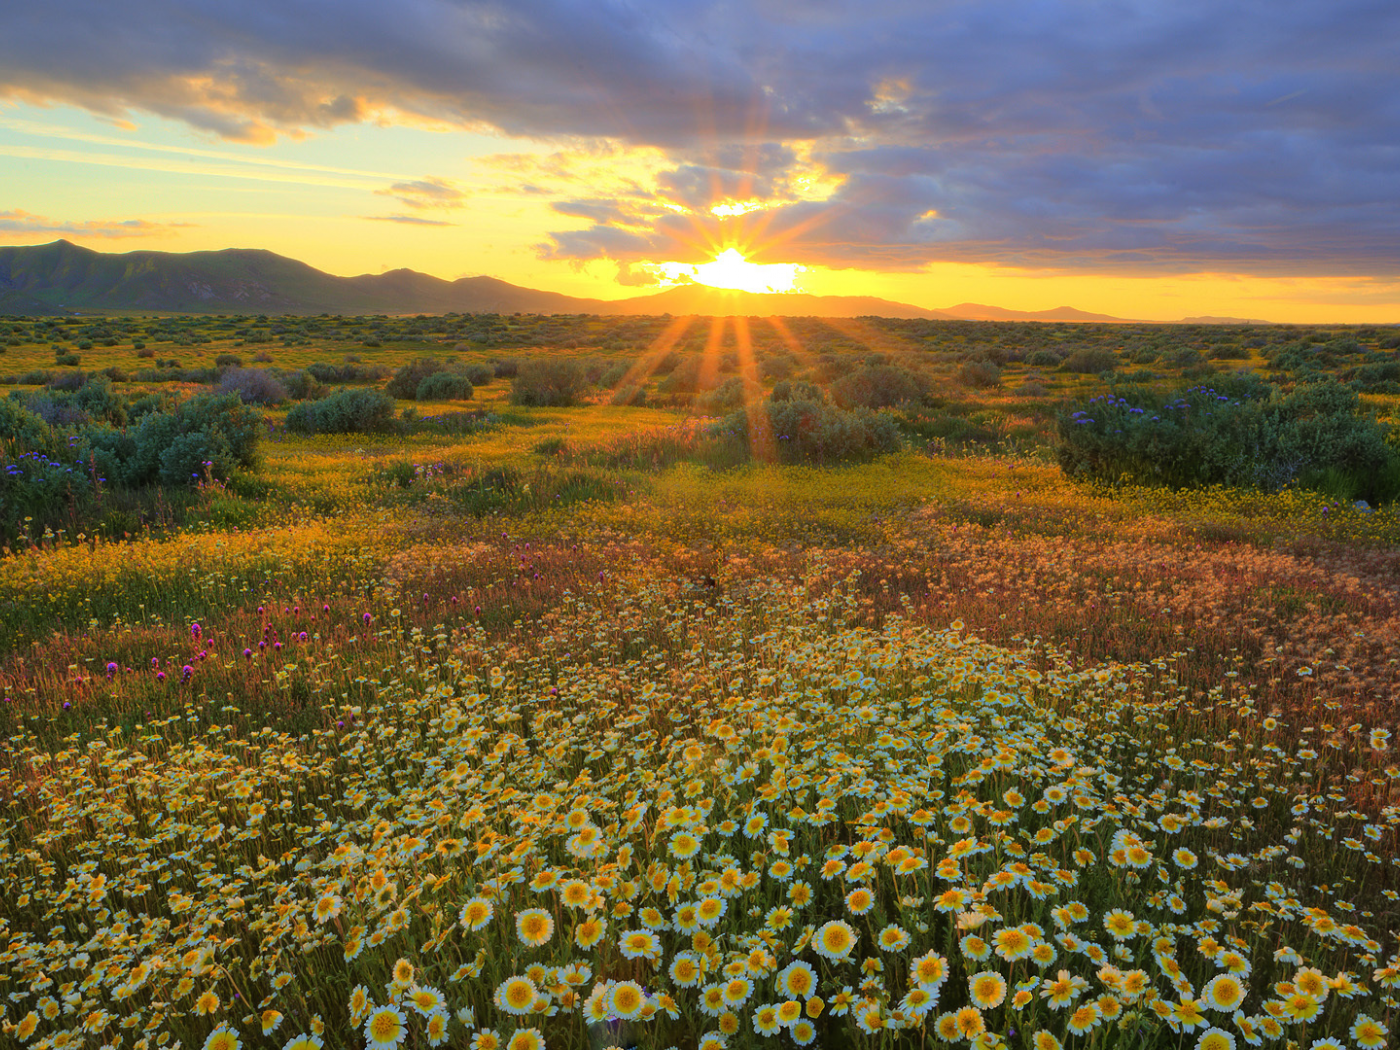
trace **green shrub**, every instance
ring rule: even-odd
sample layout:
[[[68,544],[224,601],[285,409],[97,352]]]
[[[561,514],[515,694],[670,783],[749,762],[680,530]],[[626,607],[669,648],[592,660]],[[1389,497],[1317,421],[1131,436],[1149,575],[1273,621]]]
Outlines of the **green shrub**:
[[[1058,367],[1062,360],[1061,356],[1050,350],[1041,349],[1031,352],[1026,359],[1026,363],[1031,366],[1052,368]]]
[[[889,415],[862,409],[846,410],[822,402],[790,401],[760,403],[756,418],[764,423],[778,459],[782,462],[828,464],[865,461],[883,453],[896,451],[903,446],[897,426]],[[753,420],[748,411],[740,410],[715,425],[713,434],[736,446],[749,455],[753,453]]]
[[[237,394],[244,403],[270,405],[282,402],[287,398],[287,391],[273,374],[267,370],[254,368],[230,367],[224,372],[220,382],[220,392]]]
[[[468,400],[473,397],[474,391],[472,384],[465,375],[454,371],[438,371],[423,378],[416,388],[415,397],[417,401]]]
[[[303,433],[351,433],[390,430],[394,425],[394,399],[382,391],[369,389],[344,389],[319,400],[300,402],[289,411],[284,424],[289,431]]]
[[[750,390],[740,377],[731,377],[719,386],[697,397],[694,402],[695,409],[704,415],[719,415],[728,413],[743,406],[751,400],[758,400],[760,396],[758,389]]]
[[[964,363],[958,370],[958,379],[966,386],[985,389],[1000,386],[1002,377],[1000,368],[989,360],[972,360]]]
[[[1382,427],[1373,419],[1362,414],[1356,392],[1332,380],[1302,385],[1289,394],[1249,376],[1225,377],[1213,385],[1198,385],[1166,397],[1140,391],[1107,394],[1068,408],[1058,420],[1059,461],[1066,474],[1114,481],[1126,475],[1140,482],[1182,487],[1217,483],[1274,490],[1293,483],[1316,485],[1323,478],[1336,489],[1338,476],[1346,475],[1357,495],[1376,501],[1393,496],[1381,484],[1397,455],[1386,444]]]
[[[518,405],[543,406],[566,406],[578,404],[588,387],[585,369],[581,363],[572,358],[532,358],[521,362],[512,383],[511,402]]]
[[[833,400],[841,408],[858,408],[874,409],[898,406],[922,400],[929,388],[927,377],[898,366],[875,365],[863,367],[836,380],[831,387]]]
[[[416,399],[419,387],[423,380],[444,370],[444,364],[436,358],[427,357],[416,359],[398,369],[385,387],[386,392],[397,399],[406,400]]]
[[[776,382],[768,398],[775,402],[796,401],[823,402],[827,400],[825,392],[818,385],[802,380],[789,380],[785,379]]]
[[[1079,374],[1097,374],[1116,369],[1118,362],[1116,355],[1107,350],[1091,348],[1082,348],[1070,354],[1061,364],[1061,370]]]

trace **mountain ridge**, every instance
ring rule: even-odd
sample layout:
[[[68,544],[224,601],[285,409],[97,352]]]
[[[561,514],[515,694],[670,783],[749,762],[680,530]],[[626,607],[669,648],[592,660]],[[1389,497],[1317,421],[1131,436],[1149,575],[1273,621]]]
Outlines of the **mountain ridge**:
[[[197,313],[307,314],[562,313],[853,317],[870,316],[940,320],[1061,321],[1108,323],[1147,323],[1065,307],[1029,312],[967,302],[940,311],[870,296],[821,296],[804,293],[755,293],[689,284],[619,300],[587,298],[523,287],[489,276],[466,277],[451,281],[405,268],[341,278],[266,249],[239,248],[181,253],[140,250],[127,253],[102,253],[61,239],[41,246],[0,246],[0,314],[35,314],[102,310]],[[1266,323],[1231,318],[1219,323]]]

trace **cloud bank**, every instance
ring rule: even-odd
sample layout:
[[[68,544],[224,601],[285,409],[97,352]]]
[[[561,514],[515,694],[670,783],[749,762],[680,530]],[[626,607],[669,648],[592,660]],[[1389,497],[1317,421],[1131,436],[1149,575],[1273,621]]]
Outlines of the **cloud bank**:
[[[356,121],[401,120],[565,142],[587,139],[662,150],[670,164],[632,189],[589,187],[554,204],[562,222],[542,251],[558,258],[697,259],[705,245],[728,238],[750,242],[774,261],[910,270],[942,259],[1083,270],[1394,274],[1400,270],[1400,102],[1400,7],[1391,0],[1185,0],[1175,3],[1015,0],[994,4],[929,0],[653,0],[649,3],[443,0],[274,2],[53,0],[8,12],[0,44],[0,97],[78,104],[110,117],[152,112],[234,141],[263,142]],[[396,186],[391,194],[414,208],[441,206],[430,182]],[[714,205],[741,202],[743,215],[714,215]]]
[[[137,219],[115,221],[95,220],[76,222],[53,219],[18,210],[0,211],[0,232],[29,235],[52,234],[116,239],[149,236],[166,233],[173,229],[189,227],[189,223],[160,223]]]

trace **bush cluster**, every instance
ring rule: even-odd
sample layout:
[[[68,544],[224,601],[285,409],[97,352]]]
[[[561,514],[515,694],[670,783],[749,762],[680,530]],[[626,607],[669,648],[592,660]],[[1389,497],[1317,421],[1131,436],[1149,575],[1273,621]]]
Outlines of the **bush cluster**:
[[[569,358],[532,358],[520,362],[512,383],[511,400],[513,404],[529,406],[568,406],[578,404],[586,393],[589,385],[585,366],[579,361]]]
[[[770,443],[780,462],[826,464],[867,461],[880,454],[897,451],[903,446],[895,421],[889,415],[862,409],[847,410],[823,402],[786,400],[762,402],[753,419],[745,409],[735,412],[716,424],[713,433],[724,440],[737,444],[750,455],[754,454],[755,437]],[[766,424],[767,435],[754,435],[755,419],[760,427]]]
[[[1157,483],[1177,488],[1218,483],[1273,491],[1291,484],[1320,488],[1337,496],[1377,501],[1394,498],[1399,467],[1381,425],[1362,412],[1357,393],[1334,380],[1297,386],[1291,393],[1248,376],[1188,388],[1165,397],[1140,390],[1119,391],[1068,406],[1058,419],[1059,463],[1067,475],[1113,481],[1128,477],[1140,483]]]
[[[105,487],[134,489],[157,485],[183,488],[208,477],[226,480],[235,469],[254,466],[261,419],[234,394],[200,394],[182,403],[152,396],[133,403],[114,393],[106,381],[94,379],[74,393],[42,392],[26,398],[16,395],[0,400],[0,530],[15,536],[26,518],[48,525],[66,515],[80,520],[95,506]]]
[[[341,390],[317,400],[300,402],[288,412],[285,422],[287,430],[298,433],[352,433],[382,431],[393,429],[395,400],[385,392],[374,389],[356,388]]]

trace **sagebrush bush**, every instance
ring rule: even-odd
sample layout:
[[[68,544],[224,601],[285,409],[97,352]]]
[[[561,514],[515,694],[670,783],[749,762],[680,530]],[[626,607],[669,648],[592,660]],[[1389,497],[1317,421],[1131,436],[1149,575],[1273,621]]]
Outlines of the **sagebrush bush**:
[[[863,367],[836,380],[831,387],[832,398],[840,408],[859,408],[874,409],[897,406],[922,400],[929,388],[929,380],[924,376],[899,366],[875,365]]]
[[[829,464],[866,461],[880,454],[899,450],[903,443],[895,422],[889,415],[863,409],[847,410],[822,402],[788,400],[779,402],[769,401],[760,403],[753,419],[747,410],[736,411],[715,425],[713,434],[740,446],[752,456],[755,452],[755,440],[770,442],[772,451],[780,462]],[[766,433],[754,434],[755,418]]]
[[[535,406],[564,406],[575,405],[581,401],[588,387],[588,382],[585,368],[579,361],[569,358],[532,358],[520,362],[517,373],[512,381],[511,402],[518,405]]]
[[[988,360],[974,360],[963,363],[958,370],[958,379],[966,386],[983,389],[996,387],[1001,384],[1001,370],[992,362]]]
[[[425,376],[417,386],[414,396],[418,401],[468,400],[472,398],[474,393],[473,385],[465,375],[458,372],[444,370]]]
[[[289,411],[285,423],[287,430],[300,433],[349,433],[383,431],[393,429],[394,399],[382,391],[361,388],[341,390],[318,400],[301,402]]]
[[[416,358],[408,364],[401,367],[396,371],[384,389],[389,395],[402,400],[413,400],[417,398],[417,392],[423,380],[445,370],[445,365],[439,359],[431,357]]]
[[[219,388],[222,393],[237,394],[245,404],[273,405],[286,400],[287,391],[273,374],[267,370],[255,368],[229,367],[224,372],[220,380]]]
[[[1080,374],[1096,374],[1115,369],[1118,365],[1118,358],[1112,352],[1101,349],[1082,348],[1076,350],[1063,360],[1060,366],[1064,371]]]

